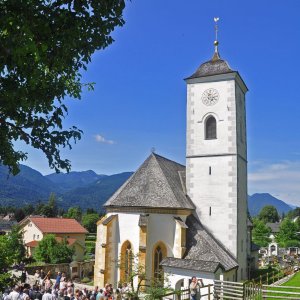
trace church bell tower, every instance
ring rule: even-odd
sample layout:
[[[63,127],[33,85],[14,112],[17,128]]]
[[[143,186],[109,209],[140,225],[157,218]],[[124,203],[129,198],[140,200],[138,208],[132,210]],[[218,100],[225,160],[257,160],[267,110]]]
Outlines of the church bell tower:
[[[186,79],[187,87],[187,138],[186,161],[186,177],[187,193],[196,206],[196,212],[200,221],[213,235],[232,255],[240,265],[236,275],[237,280],[247,279],[248,275],[247,264],[247,219],[247,151],[246,128],[245,97],[247,87],[238,72],[231,69],[228,63],[220,57],[218,49],[217,30],[218,30],[216,18],[216,39],[214,43],[214,53],[212,59],[200,65],[194,74]]]

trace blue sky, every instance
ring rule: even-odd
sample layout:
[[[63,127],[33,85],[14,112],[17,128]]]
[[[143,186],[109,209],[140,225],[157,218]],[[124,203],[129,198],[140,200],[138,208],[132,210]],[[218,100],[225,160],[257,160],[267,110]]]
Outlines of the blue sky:
[[[112,33],[115,41],[110,47],[93,55],[92,62],[83,76],[83,82],[96,82],[94,92],[85,91],[81,101],[68,100],[69,114],[65,121],[65,126],[76,125],[84,131],[83,139],[69,151],[63,151],[63,155],[72,161],[73,170],[78,171],[91,169],[99,173],[109,174],[135,170],[149,154],[151,148],[155,147],[157,153],[185,164],[185,126],[186,85],[183,79],[192,74],[201,63],[210,59],[213,53],[214,30],[213,17],[219,15],[219,48],[221,57],[227,60],[232,68],[239,71],[249,89],[247,96],[247,109],[249,188],[249,193],[260,192],[268,192],[290,203],[300,204],[300,101],[299,80],[300,26],[299,22],[300,0],[274,1],[238,1],[234,0],[196,1],[163,0],[134,1],[128,2],[124,13],[126,24]],[[30,154],[26,164],[45,174],[51,173],[45,158],[37,151],[23,147]]]

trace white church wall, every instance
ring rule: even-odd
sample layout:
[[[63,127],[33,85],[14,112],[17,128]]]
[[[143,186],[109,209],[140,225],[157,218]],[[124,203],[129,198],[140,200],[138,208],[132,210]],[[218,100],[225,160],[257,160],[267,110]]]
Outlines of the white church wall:
[[[214,273],[202,272],[193,270],[189,270],[177,268],[164,267],[166,282],[168,282],[171,288],[178,289],[179,289],[180,286],[183,279],[183,287],[180,289],[184,289],[189,287],[190,281],[193,276],[195,276],[200,279],[200,277],[203,281],[204,285],[213,284],[213,280],[216,279]],[[207,294],[208,290],[208,288],[205,288],[201,289],[201,294]],[[203,297],[200,299],[208,299],[207,297]]]
[[[174,215],[164,214],[150,214],[149,216],[148,223],[147,246],[146,263],[148,267],[146,271],[146,277],[151,279],[152,275],[153,255],[154,248],[158,242],[163,242],[167,249],[167,256],[173,257],[173,251],[175,235],[175,231],[176,225],[174,219]]]
[[[247,275],[247,189],[246,136],[245,102],[244,92],[240,87],[242,83],[238,77],[235,81],[234,75],[220,75],[216,80],[198,79],[188,81],[187,92],[187,158],[186,163],[187,193],[195,204],[198,216],[204,226],[208,228],[212,233],[231,253],[239,261],[239,267],[238,279],[246,279]],[[205,124],[206,118],[211,115],[216,118],[217,139],[205,139]],[[218,102],[212,105],[205,105],[202,101],[203,92],[210,88],[217,89],[219,96]]]
[[[132,249],[134,254],[138,254],[139,250],[139,227],[138,225],[140,213],[118,213],[118,225],[116,229],[116,236],[115,240],[116,242],[116,250],[117,248],[116,255],[117,259],[120,259],[121,249],[124,242],[128,241],[131,243]],[[116,273],[115,281],[116,279],[115,286],[120,279],[120,272],[119,269]],[[136,278],[134,283],[136,286],[138,282],[138,278]],[[113,213],[109,213],[108,215],[115,214]]]

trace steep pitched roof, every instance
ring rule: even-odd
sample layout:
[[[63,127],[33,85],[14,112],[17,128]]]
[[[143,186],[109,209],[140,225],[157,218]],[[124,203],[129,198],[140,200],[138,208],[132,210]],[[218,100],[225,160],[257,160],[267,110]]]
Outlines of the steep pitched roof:
[[[195,217],[194,215],[187,216],[186,224],[188,228],[187,230],[186,251],[184,256],[182,259],[176,258],[167,258],[162,261],[161,265],[164,266],[181,268],[185,269],[205,271],[210,272],[214,272],[220,267],[227,271],[232,269],[238,267],[238,263],[224,247],[219,243],[216,240],[202,225]]]
[[[78,221],[74,219],[62,218],[55,218],[35,217],[29,217],[29,220],[33,222],[43,233],[88,233],[88,231],[81,225],[80,225]]]
[[[223,266],[226,271],[234,268],[238,267],[238,263],[226,249],[210,234],[196,218],[193,214],[187,217],[186,223],[188,227],[187,242],[187,248],[186,253],[184,258],[187,259],[201,260],[205,261],[218,262]]]
[[[164,259],[161,263],[162,267],[163,266],[178,268],[200,271],[205,272],[210,272],[212,273],[216,272],[219,267],[223,268],[222,267],[220,263],[216,262],[198,260],[182,259],[169,257]]]
[[[185,172],[185,166],[153,153],[152,153],[140,167],[117,191],[104,205],[106,207],[145,207],[158,208],[193,209],[195,208],[193,202],[185,195],[185,180],[182,176]]]

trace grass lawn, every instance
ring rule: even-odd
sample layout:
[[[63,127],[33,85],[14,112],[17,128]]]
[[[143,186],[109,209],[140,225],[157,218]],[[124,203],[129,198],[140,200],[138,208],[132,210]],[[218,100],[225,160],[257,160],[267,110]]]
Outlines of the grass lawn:
[[[300,272],[297,272],[290,280],[280,286],[285,287],[292,287],[287,289],[288,288],[272,287],[268,288],[269,291],[280,291],[281,293],[272,292],[267,294],[270,295],[267,299],[271,299],[269,300],[276,299],[284,299],[286,300],[290,298],[296,299],[300,299]],[[283,293],[285,292],[289,292],[298,293],[295,295],[291,295]],[[280,296],[283,298],[273,298],[273,296],[277,296],[276,297]],[[294,287],[296,288],[291,288]]]

